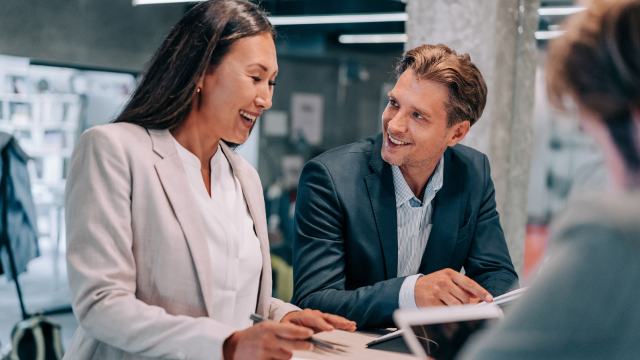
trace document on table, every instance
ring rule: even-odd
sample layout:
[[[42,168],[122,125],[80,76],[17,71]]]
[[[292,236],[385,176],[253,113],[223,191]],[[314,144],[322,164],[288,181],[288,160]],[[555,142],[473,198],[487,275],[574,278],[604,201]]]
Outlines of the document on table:
[[[319,339],[347,345],[346,353],[332,353],[321,351],[294,351],[293,360],[314,360],[337,359],[362,360],[405,360],[416,359],[411,355],[379,350],[367,349],[366,344],[379,337],[379,335],[365,332],[348,332],[340,330],[333,330],[335,331],[319,333],[313,336]]]

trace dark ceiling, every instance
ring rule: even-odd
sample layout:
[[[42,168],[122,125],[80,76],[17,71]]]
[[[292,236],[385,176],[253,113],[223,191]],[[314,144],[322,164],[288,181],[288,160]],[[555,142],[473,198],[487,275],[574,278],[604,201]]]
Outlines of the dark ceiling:
[[[385,22],[379,23],[312,25],[278,26],[277,30],[281,41],[284,45],[295,49],[302,45],[305,49],[322,47],[330,53],[332,49],[355,50],[359,52],[382,53],[397,53],[402,52],[403,44],[382,44],[348,45],[338,43],[338,36],[342,34],[387,33],[404,33],[404,22]],[[257,2],[272,16],[309,15],[353,14],[405,12],[405,1],[397,0],[263,0]]]
[[[323,55],[332,50],[351,50],[360,52],[381,53],[397,53],[402,51],[404,44],[367,44],[347,45],[338,43],[338,36],[342,34],[387,33],[404,33],[404,22],[383,22],[376,23],[313,25],[278,26],[279,44],[285,48],[284,52],[318,53]],[[307,15],[350,14],[381,13],[388,12],[405,12],[405,1],[401,0],[251,0],[260,4],[270,15],[277,16]],[[539,30],[551,30],[563,19],[558,16],[541,16]],[[540,7],[555,7],[570,6],[574,4],[574,0],[541,0]]]
[[[296,0],[263,0],[258,3],[273,15],[289,15],[312,14],[359,13],[394,12],[399,12],[404,11],[405,5],[403,1],[397,0]]]

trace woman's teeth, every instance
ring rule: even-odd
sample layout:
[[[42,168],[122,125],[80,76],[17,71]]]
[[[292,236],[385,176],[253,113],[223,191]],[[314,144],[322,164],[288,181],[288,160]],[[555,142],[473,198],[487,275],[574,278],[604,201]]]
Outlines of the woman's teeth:
[[[388,135],[389,140],[394,144],[397,145],[407,145],[408,143],[394,138],[390,135]]]
[[[248,121],[252,122],[253,124],[256,120],[257,118],[257,116],[252,115],[246,112],[241,110],[240,113],[241,116]]]

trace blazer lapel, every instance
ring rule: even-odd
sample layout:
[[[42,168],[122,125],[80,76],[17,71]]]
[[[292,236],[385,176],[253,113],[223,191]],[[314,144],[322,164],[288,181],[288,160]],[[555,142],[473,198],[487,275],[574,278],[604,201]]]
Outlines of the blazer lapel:
[[[385,164],[380,155],[382,139],[378,136],[374,144],[369,165],[373,172],[365,177],[365,182],[367,186],[368,192],[383,253],[387,279],[395,278],[397,274],[398,248],[397,241],[397,218],[395,194],[392,172],[390,166]]]
[[[268,315],[269,305],[268,300],[272,285],[272,282],[270,270],[271,266],[270,253],[266,223],[266,214],[264,208],[264,201],[262,192],[262,188],[251,181],[251,175],[248,170],[246,165],[242,163],[237,154],[225,144],[221,141],[221,147],[230,164],[235,175],[240,183],[246,203],[254,224],[254,229],[259,240],[263,262],[257,306],[260,314]],[[267,292],[263,291],[268,288]]]
[[[189,183],[171,135],[168,130],[148,130],[153,143],[153,150],[162,158],[154,164],[156,171],[183,232],[195,267],[206,309],[208,314],[212,315],[212,282],[213,270],[208,248],[204,236],[204,225],[200,216],[193,216],[195,201],[190,194]]]
[[[444,154],[444,163],[443,186],[435,197],[432,204],[433,208],[432,217],[432,228],[420,266],[420,273],[427,274],[448,267],[457,239],[457,235],[459,223],[459,213],[461,206],[463,206],[461,197],[459,192],[460,186],[456,177],[454,165],[450,160],[449,151]]]

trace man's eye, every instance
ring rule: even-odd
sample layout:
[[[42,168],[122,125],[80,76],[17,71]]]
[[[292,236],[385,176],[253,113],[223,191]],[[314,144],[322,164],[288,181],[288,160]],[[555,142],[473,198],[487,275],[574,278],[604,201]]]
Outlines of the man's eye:
[[[252,76],[250,77],[254,80],[252,81],[259,82],[263,79],[261,77],[257,76]]]
[[[276,85],[276,81],[271,80],[270,82],[269,80],[269,86],[275,86]]]
[[[398,107],[397,102],[395,100],[391,99],[390,98],[388,102],[390,106],[394,107]]]
[[[418,119],[422,119],[424,118],[423,115],[417,112],[415,112],[414,111],[413,116]]]

